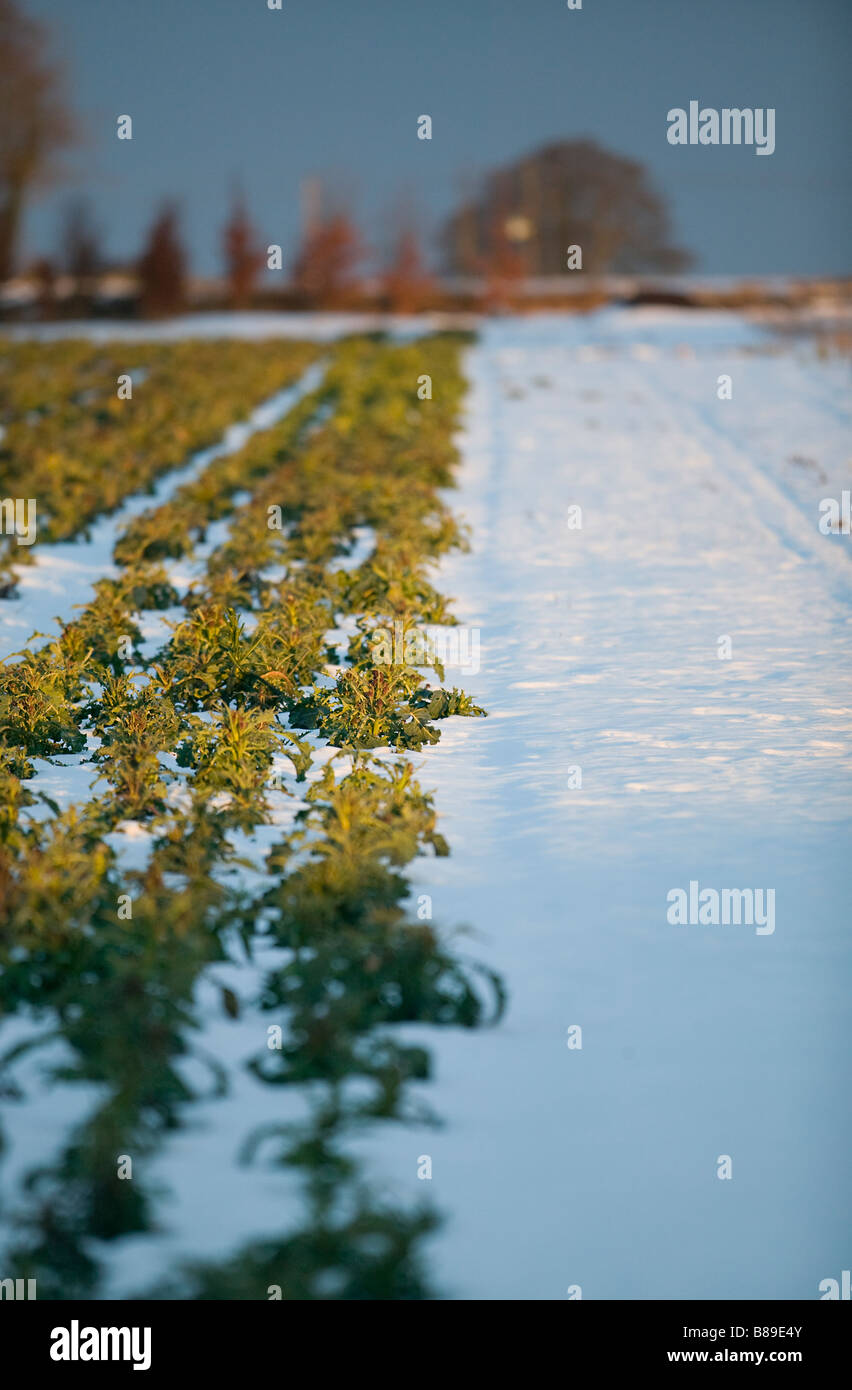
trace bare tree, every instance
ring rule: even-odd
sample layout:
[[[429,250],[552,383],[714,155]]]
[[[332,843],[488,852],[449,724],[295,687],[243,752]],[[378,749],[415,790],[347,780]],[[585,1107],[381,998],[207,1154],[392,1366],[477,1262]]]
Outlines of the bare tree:
[[[64,207],[60,231],[59,253],[62,266],[74,279],[82,292],[87,292],[103,265],[100,229],[94,219],[88,199],[83,196],[75,196]]]
[[[186,259],[179,235],[178,213],[174,204],[167,203],[162,208],[151,227],[145,249],[140,259],[138,268],[142,287],[142,307],[146,314],[157,315],[173,313],[183,306],[185,295]]]
[[[0,282],[13,274],[17,239],[26,198],[33,188],[50,181],[58,171],[57,155],[75,138],[76,128],[66,97],[62,68],[51,58],[49,36],[42,25],[25,16],[13,0],[0,0],[0,191]]]
[[[242,307],[250,302],[257,276],[264,262],[263,252],[256,243],[256,235],[248,216],[243,195],[238,191],[234,191],[231,212],[223,234],[223,248],[231,301],[235,307]]]
[[[46,319],[52,317],[55,306],[56,284],[56,270],[49,258],[43,257],[35,262],[31,269],[31,273],[37,288],[39,313],[40,317]]]

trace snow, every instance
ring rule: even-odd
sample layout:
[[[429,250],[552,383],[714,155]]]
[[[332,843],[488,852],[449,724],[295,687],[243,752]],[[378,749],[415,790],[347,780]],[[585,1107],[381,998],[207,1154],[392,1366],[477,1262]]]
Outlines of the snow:
[[[497,1030],[467,1033],[406,1029],[434,1054],[436,1078],[423,1092],[445,1123],[441,1131],[386,1129],[360,1145],[399,1196],[418,1197],[417,1156],[433,1156],[429,1194],[449,1217],[432,1250],[436,1279],[450,1297],[560,1299],[577,1283],[586,1298],[818,1298],[818,1281],[848,1261],[849,1193],[841,1174],[850,1126],[837,1103],[849,1066],[842,1026],[849,990],[848,875],[852,538],[819,534],[819,499],[849,485],[849,368],[779,344],[733,316],[609,311],[588,319],[496,321],[468,357],[471,386],[456,507],[473,524],[473,553],[447,561],[437,584],[456,597],[456,615],[482,630],[481,673],[462,682],[491,718],[450,722],[422,765],[421,782],[434,789],[452,858],[420,861],[412,892],[432,894],[436,922],[473,928],[464,950],[499,970],[510,992],[509,1014]],[[776,889],[776,930],[668,925],[667,892],[693,880],[704,886]],[[733,376],[733,400],[717,399],[717,376]],[[567,1048],[567,1028],[582,1025],[583,1050]],[[733,1158],[732,1181],[716,1178],[721,1154]],[[582,506],[582,530],[567,529],[568,508]],[[720,636],[732,637],[732,659],[717,657]],[[570,768],[580,766],[583,786],[572,789]]]
[[[234,338],[254,341],[269,338],[290,338],[328,342],[345,335],[383,331],[402,339],[413,338],[447,327],[470,326],[474,316],[453,314],[397,315],[345,312],[253,312],[187,313],[160,321],[107,319],[66,320],[46,323],[3,324],[2,333],[12,339],[30,338],[44,341],[83,337],[98,342],[121,340],[130,341],[172,341],[190,338]]]

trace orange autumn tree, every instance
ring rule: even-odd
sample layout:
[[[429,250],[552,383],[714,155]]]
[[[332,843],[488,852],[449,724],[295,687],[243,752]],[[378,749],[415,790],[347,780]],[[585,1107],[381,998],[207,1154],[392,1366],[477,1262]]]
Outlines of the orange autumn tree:
[[[263,252],[257,244],[255,232],[249,218],[243,197],[240,193],[235,193],[229,218],[223,233],[223,249],[230,300],[235,309],[250,305],[258,274],[264,263]]]
[[[524,268],[522,256],[509,237],[506,224],[508,218],[499,211],[492,219],[487,252],[484,258],[482,267],[485,283],[484,292],[485,306],[494,313],[510,308],[514,302],[524,274]]]
[[[353,221],[344,210],[339,209],[313,221],[306,231],[303,242],[293,266],[292,277],[297,294],[310,307],[339,307],[351,301],[357,282],[356,268],[364,255],[363,245]]]
[[[419,238],[412,222],[405,222],[400,227],[396,240],[390,265],[384,277],[384,293],[391,311],[395,313],[415,313],[425,308],[434,296],[434,285],[425,268],[421,252]]]
[[[164,205],[151,227],[146,245],[138,265],[143,312],[152,315],[162,315],[180,311],[185,300],[186,259],[179,233],[178,211],[173,203]]]

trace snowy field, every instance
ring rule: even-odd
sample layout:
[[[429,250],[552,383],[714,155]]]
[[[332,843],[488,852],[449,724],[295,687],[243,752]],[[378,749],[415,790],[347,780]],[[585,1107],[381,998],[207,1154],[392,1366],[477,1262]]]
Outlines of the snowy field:
[[[158,321],[109,319],[93,320],[65,320],[56,322],[9,324],[3,326],[3,336],[46,341],[82,337],[95,341],[175,341],[189,338],[261,340],[271,338],[291,338],[326,342],[350,334],[384,331],[403,340],[450,326],[472,326],[475,320],[473,315],[435,314],[410,316],[327,311],[315,313],[247,311],[238,312],[185,314]]]
[[[432,1198],[447,1220],[428,1248],[436,1285],[450,1299],[564,1299],[578,1285],[584,1298],[817,1298],[819,1281],[848,1267],[848,1039],[842,1028],[849,990],[849,757],[852,746],[852,537],[820,533],[820,502],[851,488],[849,364],[819,360],[808,342],[783,342],[730,314],[608,310],[592,316],[493,320],[466,357],[470,384],[458,487],[448,500],[472,527],[472,551],[444,562],[437,580],[464,625],[480,631],[480,671],[446,673],[489,710],[489,719],[446,721],[440,744],[418,760],[422,784],[433,789],[452,857],[418,861],[413,892],[431,894],[437,924],[472,928],[459,947],[499,971],[510,994],[506,1020],[482,1032],[406,1027],[435,1057],[435,1079],[421,1090],[443,1127],[379,1126],[358,1147],[391,1199]],[[235,1138],[265,1114],[266,1094],[237,1065],[253,1049],[255,1022],[221,1020],[212,995],[204,1047],[235,1069],[231,1099],[195,1106],[192,1126],[164,1144],[156,1175],[170,1191],[164,1238],[109,1253],[118,1293],[138,1287],[177,1254],[226,1254],[235,1242],[286,1220],[294,1197],[285,1177],[233,1168]],[[697,882],[700,889],[773,891],[774,926],[671,924],[668,894]],[[15,603],[0,604],[3,654],[20,646],[30,616],[66,612],[55,555]],[[7,1177],[58,1144],[71,1097],[29,1105]],[[417,1158],[432,1156],[432,1182],[417,1181]],[[111,538],[104,530],[87,559],[99,563]],[[717,398],[719,376],[732,377],[732,400]],[[87,546],[77,546],[78,575],[86,582]],[[731,1180],[716,1176],[721,1156],[730,1157]]]
[[[441,579],[462,621],[481,630],[481,673],[463,682],[492,717],[448,727],[422,776],[436,791],[453,858],[423,864],[417,891],[433,893],[436,918],[473,926],[476,950],[507,978],[509,1018],[495,1033],[433,1040],[438,1079],[430,1098],[447,1123],[441,1135],[385,1136],[404,1167],[421,1151],[433,1154],[433,1185],[450,1218],[435,1251],[439,1275],[456,1297],[560,1299],[576,1284],[587,1298],[818,1298],[818,1281],[848,1264],[848,1076],[850,752],[852,748],[852,537],[820,534],[820,501],[851,487],[849,365],[818,361],[809,346],[783,347],[735,318],[653,311],[494,323],[468,359],[471,383],[458,508],[473,526],[473,553],[446,563]],[[667,892],[695,881],[703,888],[775,889],[775,927],[668,924]],[[719,375],[732,376],[732,400],[717,399]],[[719,1156],[730,1156],[732,1179],[716,1177]],[[571,1025],[582,1026],[582,1049],[567,1047]]]

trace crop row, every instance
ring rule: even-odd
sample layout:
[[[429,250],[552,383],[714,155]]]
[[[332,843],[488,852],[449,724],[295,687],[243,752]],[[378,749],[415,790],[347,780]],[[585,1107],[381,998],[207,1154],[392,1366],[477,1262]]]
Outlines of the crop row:
[[[413,1021],[475,1026],[503,1006],[499,981],[460,958],[429,920],[410,920],[405,866],[420,853],[446,854],[431,798],[419,788],[404,752],[434,742],[446,714],[482,714],[461,691],[432,689],[414,666],[375,666],[366,637],[376,624],[449,621],[429,573],[435,558],[463,540],[439,493],[452,482],[455,427],[463,386],[457,338],[438,336],[404,348],[356,339],[334,349],[324,382],[292,415],[133,523],[115,548],[121,571],[51,643],[0,670],[0,776],[5,810],[0,836],[0,1012],[32,1011],[72,1048],[63,1076],[107,1083],[106,1097],[36,1184],[14,1255],[20,1277],[38,1277],[47,1297],[91,1295],[101,1275],[90,1242],[152,1229],[147,1183],[115,1181],[116,1153],[146,1159],[193,1098],[178,1064],[190,1045],[198,977],[263,940],[279,950],[253,1002],[281,1030],[278,1047],[260,1046],[250,1068],[265,1086],[307,1086],[308,1115],[297,1124],[272,1118],[246,1142],[246,1159],[262,1150],[305,1178],[306,1210],[301,1226],[212,1266],[187,1269],[159,1292],[174,1297],[264,1297],[268,1284],[284,1286],[287,1297],[426,1297],[429,1289],[417,1252],[435,1214],[394,1209],[371,1194],[342,1140],[353,1126],[412,1115],[411,1084],[429,1075],[429,1052],[397,1038],[393,1025]],[[39,805],[34,761],[89,749],[104,786],[80,809]],[[259,888],[238,869],[237,840],[269,820],[281,795],[300,795],[299,809],[268,854]],[[228,516],[231,528],[186,592],[180,595],[165,563],[194,556],[210,522]],[[185,609],[156,658],[142,659],[139,611],[175,608]],[[114,848],[116,830],[130,820],[150,837],[146,866],[129,871]],[[347,620],[355,635],[336,670],[333,635]],[[433,401],[418,401],[415,382],[424,370],[440,385]],[[223,1008],[233,1016],[246,1004],[235,991],[222,989]],[[352,566],[352,546],[367,533],[370,553]],[[214,1090],[227,1084],[215,1059],[208,1059]],[[293,770],[283,784],[271,774],[284,756]],[[324,743],[338,750],[320,769],[313,761]]]
[[[41,362],[28,343],[0,347],[0,425],[0,496],[37,501],[37,540],[65,540],[85,533],[96,517],[114,511],[130,494],[149,490],[157,479],[180,465],[195,451],[214,443],[230,423],[294,380],[318,354],[315,344],[275,341],[256,343],[206,341],[169,344],[114,345],[96,350],[73,343],[48,346],[48,363]],[[28,549],[8,534],[0,538],[0,572],[29,559]],[[67,351],[71,364],[52,375],[55,363],[64,360],[56,348]],[[130,378],[130,397],[119,393],[118,378]]]

